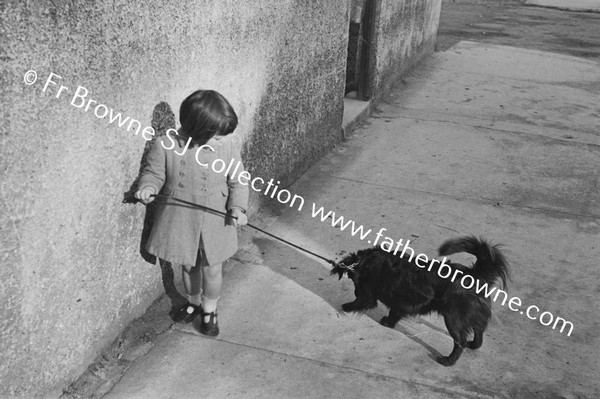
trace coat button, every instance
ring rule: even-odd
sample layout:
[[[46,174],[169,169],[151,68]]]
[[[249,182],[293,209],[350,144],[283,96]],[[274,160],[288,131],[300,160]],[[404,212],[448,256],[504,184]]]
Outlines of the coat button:
[[[181,189],[182,187],[183,189],[184,185],[183,183],[179,183],[178,185]]]
[[[180,170],[179,175],[183,177],[184,175],[185,177],[185,174],[182,170],[181,172]]]
[[[180,164],[183,165],[187,164],[186,163],[185,160],[181,159],[183,160],[180,160]]]

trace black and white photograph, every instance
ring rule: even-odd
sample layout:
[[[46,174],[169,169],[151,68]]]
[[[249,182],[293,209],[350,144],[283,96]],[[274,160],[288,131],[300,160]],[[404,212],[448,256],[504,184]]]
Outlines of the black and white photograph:
[[[0,363],[0,399],[14,399],[337,398],[464,399],[600,399],[600,0],[0,0]]]

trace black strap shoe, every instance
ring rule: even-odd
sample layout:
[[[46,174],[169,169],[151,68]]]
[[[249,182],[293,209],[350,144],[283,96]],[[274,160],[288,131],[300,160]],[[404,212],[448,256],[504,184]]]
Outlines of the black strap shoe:
[[[181,308],[170,315],[173,320],[178,323],[190,323],[197,315],[203,314],[201,306],[194,305],[190,303],[187,303]]]
[[[219,333],[219,330],[217,318],[217,312],[211,312],[209,313],[202,313],[202,321],[200,325],[199,332],[204,335],[212,337],[216,337]],[[208,321],[205,321],[207,316],[208,316]]]

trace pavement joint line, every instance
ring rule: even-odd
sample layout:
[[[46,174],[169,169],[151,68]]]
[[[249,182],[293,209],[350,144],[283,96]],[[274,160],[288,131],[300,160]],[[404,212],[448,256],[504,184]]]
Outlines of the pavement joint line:
[[[600,14],[600,10],[590,9],[578,9],[570,8],[567,6],[564,7],[558,6],[545,5],[535,4],[524,3],[523,6],[528,7],[540,9],[547,9],[560,11],[564,11],[574,13],[598,14]]]
[[[474,76],[488,77],[495,78],[499,80],[503,80],[528,83],[541,85],[569,87],[574,88],[579,88],[582,86],[574,86],[570,81],[548,81],[531,79],[500,76],[483,72],[469,72],[469,75]],[[598,61],[592,61],[588,59],[572,55],[560,53],[552,53],[553,56],[576,58],[582,61],[582,62],[597,65]],[[422,81],[426,82],[431,80],[430,77],[420,76],[409,83]],[[443,71],[453,70],[453,68],[440,67],[439,70],[445,70]],[[547,51],[535,50],[529,50],[532,51],[538,51],[541,53],[548,53]],[[458,51],[462,51],[462,49],[456,49],[458,56]],[[523,49],[518,47],[513,47],[515,49]],[[502,47],[511,47],[513,46],[499,46]],[[500,45],[492,45],[492,47],[498,46]],[[588,82],[592,83],[595,81],[590,81]],[[455,75],[458,76],[465,76],[463,75]]]
[[[459,234],[461,234],[461,232],[457,230],[444,226],[433,223],[434,226],[445,229],[455,232]]]
[[[350,367],[338,364],[297,355],[278,351],[271,349],[226,340],[219,338],[210,338],[202,336],[192,332],[184,331],[186,330],[174,329],[179,332],[208,340],[212,340],[231,345],[269,353],[282,356],[290,357],[296,359],[329,366],[345,370],[353,371],[358,373],[365,374],[390,380],[400,381],[409,385],[412,384],[417,385],[443,393],[450,393],[459,395],[463,398],[467,398],[480,399],[482,396],[454,390],[413,380],[406,380],[402,378],[369,371],[353,367]],[[493,396],[486,396],[491,398]]]
[[[546,58],[577,59],[580,63],[598,66],[598,60],[584,58],[573,55],[543,50],[538,50],[499,44],[485,43],[465,40],[459,42],[445,51],[437,52],[431,57],[439,56],[444,57],[453,53],[456,55],[462,55],[461,51],[472,50],[469,48],[461,48],[457,46],[461,43],[473,43],[480,46],[472,46],[474,47],[499,48],[509,48],[516,53],[521,53],[525,52],[532,53],[537,53],[543,55],[551,54]],[[510,77],[484,72],[469,71],[469,76],[481,76],[494,78],[500,80],[504,80],[533,83],[545,85],[572,87],[569,81],[549,81],[514,77]],[[454,67],[448,67],[440,64],[430,69],[423,69],[430,73],[438,71],[455,71]],[[431,77],[422,75],[410,82],[416,82],[420,80],[426,81]],[[440,61],[446,61],[444,58]]]
[[[522,135],[530,135],[572,144],[577,145],[585,146],[600,147],[600,144],[582,142],[575,140],[548,136],[537,133],[519,131],[504,129],[496,127],[476,124],[472,124],[449,120],[429,119],[401,115],[393,116],[388,116],[372,115],[371,118],[382,119],[403,119],[427,122],[449,123],[457,125],[466,126],[507,133],[512,133]],[[594,132],[582,130],[568,129],[560,127],[550,127],[553,129],[563,132],[569,132],[585,134],[594,134]],[[489,120],[458,115],[459,117],[475,121],[485,122]],[[407,108],[399,108],[399,110],[416,111],[424,111],[423,109]],[[545,127],[533,124],[521,124],[521,125],[539,128],[543,130]],[[433,111],[429,114],[449,115],[441,112]],[[492,119],[491,122],[500,121],[496,119]]]
[[[422,190],[404,187],[393,186],[379,183],[374,183],[356,179],[347,178],[329,174],[325,175],[338,179],[353,182],[382,187],[408,191],[440,196],[449,197],[455,199],[469,200],[474,202],[495,204],[508,206],[520,209],[529,209],[546,213],[554,214],[555,213],[567,215],[585,219],[596,219],[600,217],[600,215],[576,213],[532,206],[524,205],[518,205],[493,199],[479,198],[469,197],[452,194]]]

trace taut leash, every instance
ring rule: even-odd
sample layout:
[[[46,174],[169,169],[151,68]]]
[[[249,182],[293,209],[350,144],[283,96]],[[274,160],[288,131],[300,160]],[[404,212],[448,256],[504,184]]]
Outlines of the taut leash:
[[[246,225],[260,232],[278,240],[287,244],[295,248],[305,252],[325,261],[329,263],[334,266],[338,266],[338,263],[332,260],[315,253],[289,241],[266,231],[260,228],[249,223],[246,224]],[[237,219],[237,218],[220,211],[201,205],[174,197],[166,195],[160,194],[154,194],[150,196],[152,197],[169,199],[212,213],[214,213],[226,217],[228,216]]]

